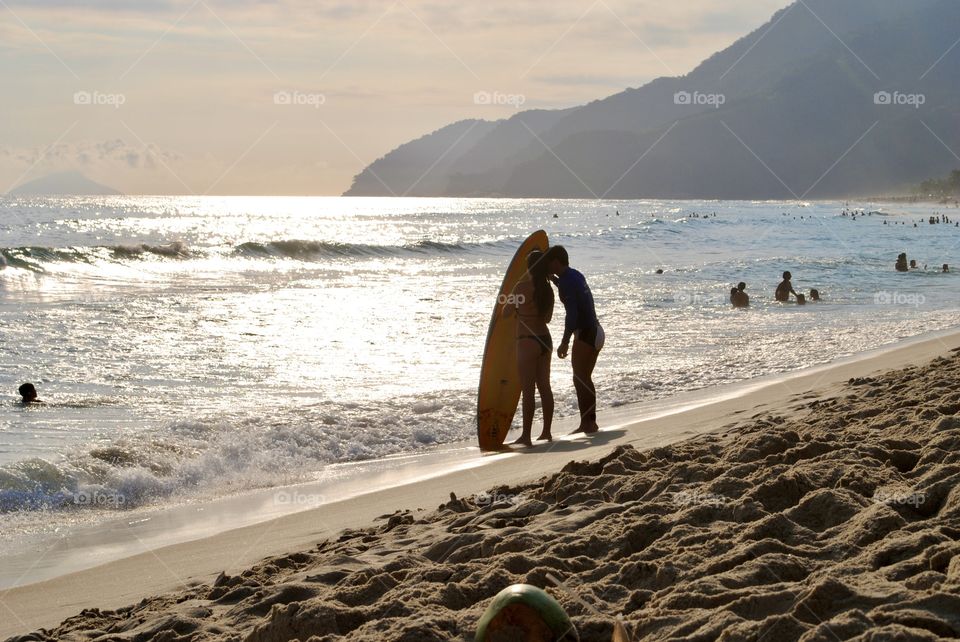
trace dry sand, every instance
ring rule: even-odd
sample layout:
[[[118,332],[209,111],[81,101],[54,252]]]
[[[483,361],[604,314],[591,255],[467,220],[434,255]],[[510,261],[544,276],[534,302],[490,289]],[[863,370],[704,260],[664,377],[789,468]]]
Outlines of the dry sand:
[[[765,412],[684,442],[643,452],[631,446],[616,446],[598,461],[572,462],[540,481],[491,488],[488,494],[450,500],[433,512],[398,511],[363,529],[350,529],[298,553],[273,556],[240,573],[225,575],[114,611],[87,610],[55,627],[16,640],[213,640],[286,641],[472,639],[473,628],[491,597],[507,585],[522,582],[547,587],[570,613],[583,640],[610,640],[615,615],[622,613],[634,640],[932,640],[960,637],[960,357],[956,350],[926,365],[853,380],[824,398],[807,395],[793,411]],[[548,573],[562,579],[577,597],[553,588]]]

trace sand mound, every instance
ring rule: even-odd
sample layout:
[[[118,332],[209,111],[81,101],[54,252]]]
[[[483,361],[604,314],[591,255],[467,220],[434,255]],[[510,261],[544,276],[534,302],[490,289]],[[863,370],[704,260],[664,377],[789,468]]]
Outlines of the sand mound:
[[[925,367],[851,381],[844,396],[814,402],[797,418],[768,417],[670,447],[642,453],[626,446],[595,462],[572,462],[554,476],[521,487],[492,489],[486,498],[453,498],[433,513],[396,513],[374,528],[348,532],[309,551],[267,560],[237,576],[220,575],[216,582],[112,612],[86,611],[50,631],[41,631],[19,640],[243,640],[251,642],[369,640],[431,641],[469,638],[488,601],[505,586],[522,582],[549,588],[571,615],[584,640],[610,640],[614,616],[622,613],[635,640],[801,640],[811,642],[960,638],[960,395],[952,389],[960,375],[960,357],[955,354]],[[549,576],[561,578],[576,593],[577,599],[553,587]]]

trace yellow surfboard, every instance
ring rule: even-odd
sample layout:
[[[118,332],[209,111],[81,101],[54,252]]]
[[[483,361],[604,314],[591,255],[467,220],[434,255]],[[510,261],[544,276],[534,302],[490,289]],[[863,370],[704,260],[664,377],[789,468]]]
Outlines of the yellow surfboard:
[[[502,318],[502,310],[507,298],[526,273],[526,262],[528,254],[534,250],[546,251],[548,247],[547,233],[541,230],[531,235],[516,252],[508,268],[499,291],[489,326],[482,364],[478,396],[477,425],[479,443],[482,450],[495,450],[501,448],[512,423],[521,395],[521,387],[517,366],[516,341],[516,318]]]

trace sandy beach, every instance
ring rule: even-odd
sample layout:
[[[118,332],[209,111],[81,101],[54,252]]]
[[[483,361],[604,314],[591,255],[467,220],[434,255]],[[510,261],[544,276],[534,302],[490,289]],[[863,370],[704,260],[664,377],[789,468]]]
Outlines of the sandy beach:
[[[960,641],[960,75],[960,0],[798,0],[644,3],[629,2],[230,2],[0,1],[6,135],[0,138],[0,642],[601,642]]]
[[[611,428],[592,440],[563,441],[520,455],[498,456],[479,465],[195,541],[182,543],[0,594],[1,632],[20,640],[472,640],[474,628],[491,597],[510,584],[524,582],[547,588],[569,612],[583,640],[610,640],[614,617],[622,614],[634,639],[747,640],[941,639],[960,636],[960,465],[956,452],[960,437],[959,334],[941,335],[742,390],[730,398]],[[571,592],[556,588],[548,574],[560,579]],[[600,418],[613,427],[613,412]]]

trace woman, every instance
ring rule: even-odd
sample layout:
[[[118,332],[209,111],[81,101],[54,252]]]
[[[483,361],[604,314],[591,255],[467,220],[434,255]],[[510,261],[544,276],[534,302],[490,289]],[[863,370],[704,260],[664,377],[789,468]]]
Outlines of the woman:
[[[550,366],[553,347],[548,325],[552,318],[555,299],[548,277],[546,264],[542,251],[534,250],[527,257],[527,274],[516,286],[503,311],[505,317],[517,316],[517,349],[518,367],[522,390],[522,409],[523,431],[521,437],[513,443],[532,447],[532,426],[535,407],[535,392],[539,389],[544,425],[538,440],[552,441],[551,431],[554,408],[554,399],[550,383]]]

